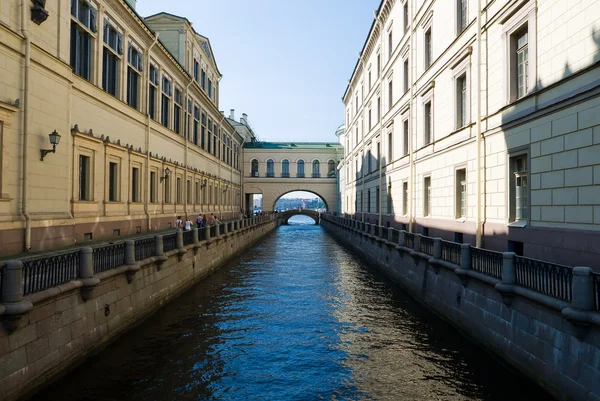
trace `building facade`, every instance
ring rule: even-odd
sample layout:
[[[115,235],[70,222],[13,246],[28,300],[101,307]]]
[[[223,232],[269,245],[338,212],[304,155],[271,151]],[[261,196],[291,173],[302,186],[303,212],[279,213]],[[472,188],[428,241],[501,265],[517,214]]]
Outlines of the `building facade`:
[[[523,255],[571,265],[580,264],[600,269],[600,96],[600,1],[486,0],[382,0],[344,96],[346,118],[345,159],[344,212],[359,219],[497,250],[510,250]]]
[[[123,0],[82,0],[45,2],[45,8],[36,2],[21,0],[7,0],[0,3],[0,255],[39,250],[97,239],[167,228],[177,215],[193,217],[199,213],[215,213],[225,218],[238,215],[241,203],[241,156],[243,139],[219,111],[219,86],[221,77],[209,40],[197,33],[187,19],[164,13],[145,18],[137,14],[133,5]],[[60,135],[60,142],[54,146],[48,141],[54,131]]]

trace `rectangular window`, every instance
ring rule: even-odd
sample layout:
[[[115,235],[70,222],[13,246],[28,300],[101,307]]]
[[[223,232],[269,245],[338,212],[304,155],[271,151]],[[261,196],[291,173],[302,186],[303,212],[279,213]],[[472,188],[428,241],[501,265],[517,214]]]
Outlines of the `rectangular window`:
[[[161,124],[169,129],[170,126],[170,105],[172,93],[172,85],[171,80],[167,77],[163,75],[162,82],[162,95],[161,100],[162,98],[161,107]]]
[[[528,33],[529,32],[525,31],[520,33],[516,36],[517,38],[516,58],[517,66],[517,98],[520,98],[526,95],[528,91]]]
[[[367,169],[366,174],[370,174],[372,171],[372,162],[371,164],[372,157],[372,153],[370,149],[369,149],[365,155],[366,161],[365,165],[366,163]]]
[[[402,214],[407,216],[408,212],[408,198],[409,194],[408,189],[408,182],[403,182],[402,186],[403,190],[402,195],[403,193],[402,206]]]
[[[409,153],[409,123],[408,119],[403,121],[403,154],[406,155]]]
[[[391,30],[392,28],[390,27],[390,31],[388,34],[388,59],[391,59],[393,52],[394,49],[393,44],[393,31]]]
[[[369,91],[372,87],[372,83],[371,72],[369,69],[368,76],[368,83]]]
[[[194,79],[197,83],[199,80],[199,64],[197,60],[198,59],[194,59],[193,66],[193,73]]]
[[[467,214],[467,190],[466,173],[466,169],[460,169],[456,170],[455,189],[456,187],[455,201],[455,205],[456,209],[455,212],[456,218],[466,218]]]
[[[388,215],[392,215],[393,213],[393,207],[392,190],[392,186],[393,185],[389,184],[387,190],[387,213]]]
[[[431,101],[430,101],[424,104],[424,145],[427,145],[431,143],[432,123],[432,108]]]
[[[208,94],[209,98],[213,99],[212,98],[212,80],[210,79],[208,79]]]
[[[171,203],[171,199],[170,180],[171,180],[170,176],[165,176],[164,181],[164,193],[163,202],[166,203]]]
[[[510,158],[511,178],[511,212],[510,210],[511,221],[527,220],[529,217],[529,199],[528,176],[528,159],[526,154]]]
[[[378,185],[376,188],[376,196],[375,203],[376,213],[379,213],[380,211],[380,206],[379,208],[380,200],[380,188]]]
[[[201,133],[200,137],[201,143],[201,147],[206,150],[205,143],[207,120],[206,114],[202,113],[201,126]]]
[[[181,134],[181,120],[182,100],[182,96],[180,90],[176,88],[174,92],[174,102],[173,129],[176,134]]]
[[[119,167],[117,163],[113,162],[109,162],[109,192],[108,197],[110,202],[118,202],[118,192],[120,180],[119,179]]]
[[[206,74],[204,70],[202,68],[201,75],[201,88],[204,90],[206,90]]]
[[[71,25],[70,64],[74,73],[89,81],[91,78],[92,52],[92,47],[94,35],[97,31],[97,11],[91,7],[87,1],[83,0],[71,0]]]
[[[379,54],[377,54],[377,78],[379,78],[381,70],[381,55]]]
[[[393,78],[390,78],[389,82],[388,80],[388,109],[391,109],[393,106]]]
[[[375,165],[375,169],[378,170],[380,165],[380,159],[381,151],[380,153],[381,147],[379,141],[376,146],[376,152]]]
[[[181,189],[182,191],[181,183],[181,179],[182,178],[178,177],[176,179],[176,202],[177,204],[181,204],[182,202],[182,196]]]
[[[425,33],[424,42],[424,46],[425,46],[424,50],[425,62],[425,69],[429,68],[431,64],[432,60],[432,32],[430,27]]]
[[[468,108],[467,101],[467,82],[466,73],[456,79],[457,115],[457,129],[464,127],[467,123],[467,112]]]
[[[140,94],[140,87],[143,58],[142,53],[129,43],[128,57],[127,80],[127,104],[138,111],[140,104],[139,100]]]
[[[188,204],[192,204],[192,187],[191,180],[187,180],[186,187],[186,196],[187,202]]]
[[[195,190],[194,203],[196,204],[200,204],[201,200],[201,189],[199,181],[195,181]]]
[[[371,213],[371,191],[370,188],[367,192],[367,213]]]
[[[113,96],[118,97],[119,93],[120,60],[123,53],[122,44],[122,36],[106,19],[104,22],[104,36],[103,57],[102,86],[105,91]]]
[[[140,169],[137,167],[133,167],[131,173],[131,202],[136,203],[140,202],[141,197],[140,194],[141,194],[140,187]]]
[[[430,216],[431,214],[431,177],[425,177],[424,179],[423,198],[424,201],[423,206],[423,216]]]
[[[381,99],[379,96],[377,99],[377,120],[378,122],[381,121]]]
[[[91,158],[88,156],[79,155],[79,200],[84,201],[88,201],[92,200],[91,197]]]
[[[151,172],[150,173],[150,203],[157,203],[157,173],[153,171]]]
[[[407,92],[409,89],[409,64],[408,60],[405,60],[403,64],[403,70],[404,88],[404,92]]]
[[[157,100],[156,98],[158,90],[158,71],[155,66],[151,65],[149,73],[149,96],[148,111],[150,118],[156,120],[157,116],[157,103],[156,105]]]
[[[389,132],[388,135],[388,159],[386,164],[388,164],[392,162],[393,160],[393,132]]]
[[[458,33],[461,33],[465,28],[466,30],[468,19],[468,10],[467,8],[468,0],[458,0],[457,5],[457,17],[458,15],[457,23]]]
[[[408,5],[408,1],[409,0],[405,1],[403,8],[404,31],[406,32],[408,30],[409,26],[409,16]]]
[[[369,131],[372,127],[372,110],[370,109],[368,109],[368,123]]]

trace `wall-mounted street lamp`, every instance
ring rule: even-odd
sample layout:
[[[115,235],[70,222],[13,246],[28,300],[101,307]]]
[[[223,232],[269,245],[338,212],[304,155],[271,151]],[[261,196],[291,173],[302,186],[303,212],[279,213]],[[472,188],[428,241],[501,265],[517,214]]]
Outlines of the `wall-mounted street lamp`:
[[[205,178],[203,181],[203,184],[201,184],[200,188],[202,188],[206,187],[207,183],[207,181]]]
[[[160,182],[163,182],[164,179],[168,177],[169,177],[171,172],[169,168],[167,166],[167,168],[163,170],[163,176],[160,177]]]
[[[41,159],[39,160],[43,161],[45,156],[49,153],[55,153],[56,146],[59,144],[61,136],[60,136],[56,130],[55,130],[50,134],[49,135],[49,139],[52,146],[52,149],[41,149]]]
[[[45,7],[46,0],[32,0],[33,5],[31,8],[31,20],[39,25],[44,22],[48,18],[49,14]]]

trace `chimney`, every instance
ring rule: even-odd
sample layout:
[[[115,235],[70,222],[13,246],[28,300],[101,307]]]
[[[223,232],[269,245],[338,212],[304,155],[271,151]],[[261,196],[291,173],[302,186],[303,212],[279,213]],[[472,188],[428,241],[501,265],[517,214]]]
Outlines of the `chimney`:
[[[229,117],[230,119],[235,121],[235,109],[230,109],[230,115]]]
[[[248,125],[247,117],[248,117],[246,113],[243,113],[242,115],[241,122],[246,125]]]

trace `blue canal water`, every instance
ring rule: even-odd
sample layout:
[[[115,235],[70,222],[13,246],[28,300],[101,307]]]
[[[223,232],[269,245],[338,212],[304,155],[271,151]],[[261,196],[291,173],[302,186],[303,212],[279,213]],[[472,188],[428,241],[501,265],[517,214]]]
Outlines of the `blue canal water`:
[[[387,279],[341,246],[317,225],[303,225],[299,215],[300,224],[281,227],[230,263],[64,377],[35,396],[36,400],[339,400],[440,400],[549,401],[551,397],[534,384],[515,375],[397,288]]]

